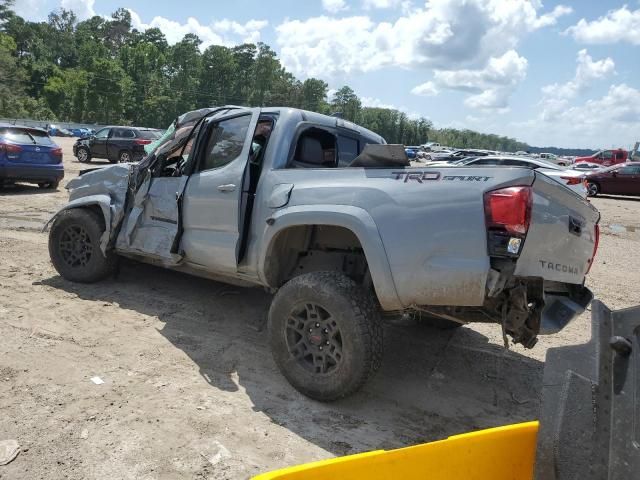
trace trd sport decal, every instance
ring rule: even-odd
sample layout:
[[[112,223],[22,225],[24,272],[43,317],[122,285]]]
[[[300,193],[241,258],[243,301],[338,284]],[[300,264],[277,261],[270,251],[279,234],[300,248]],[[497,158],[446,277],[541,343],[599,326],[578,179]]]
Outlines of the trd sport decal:
[[[396,171],[391,173],[395,180],[403,180],[404,184],[411,180],[421,183],[425,181],[435,181],[439,180],[448,181],[467,181],[486,182],[493,177],[487,176],[477,176],[455,175],[449,175],[441,176],[439,172],[427,171]]]

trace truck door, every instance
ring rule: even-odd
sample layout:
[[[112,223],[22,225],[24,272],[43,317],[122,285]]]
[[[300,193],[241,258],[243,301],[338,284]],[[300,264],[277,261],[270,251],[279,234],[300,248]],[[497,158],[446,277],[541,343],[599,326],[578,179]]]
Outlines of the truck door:
[[[260,109],[245,109],[247,110],[208,120],[201,135],[197,154],[198,158],[185,189],[182,210],[182,227],[181,246],[187,262],[205,267],[209,270],[224,273],[232,273],[237,271],[237,259],[236,255],[239,238],[241,212],[240,208],[244,177],[252,144],[253,135],[259,117]]]

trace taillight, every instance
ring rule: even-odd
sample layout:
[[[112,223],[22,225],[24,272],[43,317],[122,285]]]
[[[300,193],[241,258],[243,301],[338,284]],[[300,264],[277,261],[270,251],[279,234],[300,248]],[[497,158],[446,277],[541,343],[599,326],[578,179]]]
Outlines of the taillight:
[[[13,144],[9,143],[0,143],[0,152],[5,152],[8,154],[19,154],[22,150],[22,148],[18,145]]]
[[[487,229],[487,240],[488,252],[490,256],[517,257],[521,251],[523,242],[530,224],[533,199],[532,190],[530,186],[517,186],[491,191],[484,194],[485,217]]]
[[[527,232],[530,223],[532,204],[532,187],[524,186],[506,188],[488,192],[484,196],[484,201],[486,224],[488,229],[504,230],[508,233],[523,235]]]
[[[54,149],[50,151],[51,155],[52,155],[61,159],[63,155],[62,148],[59,147]]]
[[[148,139],[138,139],[134,140],[134,143],[138,145],[146,145],[151,143],[152,141]]]
[[[583,183],[583,181],[582,177],[571,177],[561,176],[560,178],[564,180],[565,180],[567,185],[577,185],[581,183]]]
[[[589,264],[585,275],[589,273],[590,270],[593,265],[599,245],[600,233],[600,229],[599,224],[595,224],[594,235],[594,247],[592,256],[590,260],[589,259]]]

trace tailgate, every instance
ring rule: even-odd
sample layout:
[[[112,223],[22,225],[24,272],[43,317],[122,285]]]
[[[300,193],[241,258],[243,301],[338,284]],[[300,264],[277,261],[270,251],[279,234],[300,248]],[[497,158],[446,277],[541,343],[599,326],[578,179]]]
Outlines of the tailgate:
[[[534,193],[530,227],[520,256],[516,264],[515,275],[523,277],[541,277],[545,280],[573,284],[582,284],[593,257],[596,240],[596,226],[600,217],[599,212],[586,200],[581,198],[570,190],[544,175],[537,174],[532,188]]]

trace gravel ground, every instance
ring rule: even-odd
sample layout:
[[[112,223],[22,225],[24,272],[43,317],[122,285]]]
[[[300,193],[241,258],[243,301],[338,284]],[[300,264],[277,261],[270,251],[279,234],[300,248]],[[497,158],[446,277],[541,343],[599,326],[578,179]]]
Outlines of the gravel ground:
[[[72,284],[59,277],[48,260],[47,236],[39,231],[46,218],[67,200],[66,191],[46,192],[32,186],[22,185],[0,191],[0,285],[0,440],[16,439],[23,448],[16,460],[0,469],[0,479],[216,479],[247,478],[263,471],[334,456],[382,448],[389,449],[437,439],[456,433],[537,418],[544,355],[548,347],[583,342],[589,338],[588,312],[558,335],[543,338],[533,350],[504,350],[498,326],[476,325],[451,332],[434,331],[400,320],[386,326],[386,353],[381,371],[358,395],[326,406],[303,397],[286,383],[271,359],[263,326],[271,296],[258,289],[243,289],[138,264],[125,263],[118,278],[93,285]],[[600,251],[587,283],[597,296],[614,310],[640,304],[640,198],[594,198],[593,203],[602,213],[603,232]],[[83,168],[71,155],[72,139],[56,139],[65,150],[66,181]],[[99,386],[90,380],[97,375],[105,382]]]

